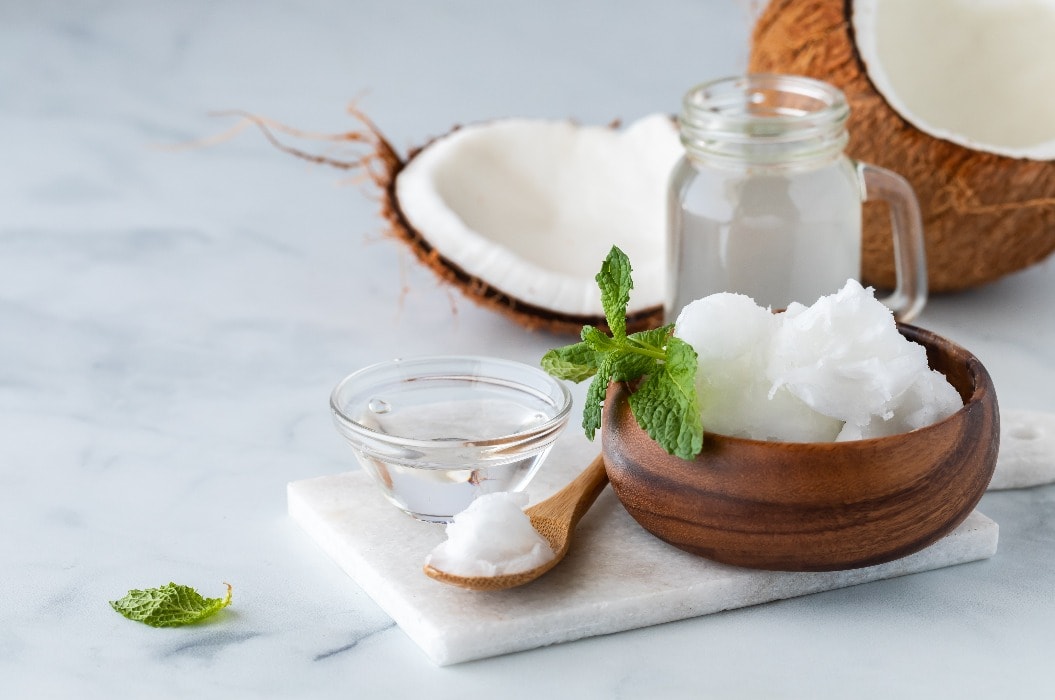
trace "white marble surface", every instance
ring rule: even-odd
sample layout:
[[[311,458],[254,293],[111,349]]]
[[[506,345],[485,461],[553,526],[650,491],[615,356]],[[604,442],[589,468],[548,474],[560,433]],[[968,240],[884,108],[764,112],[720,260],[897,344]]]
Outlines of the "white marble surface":
[[[517,589],[485,593],[464,590],[431,580],[421,572],[426,554],[445,539],[443,528],[414,520],[390,506],[365,472],[355,471],[292,482],[288,487],[289,514],[333,561],[384,610],[436,665],[445,666],[664,623],[983,560],[996,554],[999,526],[977,510],[945,538],[918,552],[884,564],[843,571],[799,573],[755,570],[725,565],[678,550],[649,534],[627,512],[611,490],[604,491],[576,529],[573,546],[557,567],[542,578]],[[557,445],[547,461],[546,479],[535,479],[526,491],[535,503],[575,477],[594,450],[586,440],[571,439]]]
[[[325,396],[344,372],[393,355],[470,351],[533,361],[558,339],[524,331],[448,292],[381,236],[375,203],[342,175],[281,156],[252,133],[211,149],[171,153],[155,146],[214,134],[231,123],[207,112],[241,107],[315,130],[346,129],[345,103],[354,96],[401,148],[462,122],[501,116],[571,116],[592,124],[673,108],[692,82],[741,69],[746,53],[746,0],[643,2],[203,2],[14,2],[0,3],[0,338],[0,677],[5,697],[420,697],[449,698],[568,696],[580,697],[1025,697],[1055,686],[1049,663],[1055,646],[1055,487],[989,493],[979,508],[1001,525],[1000,551],[984,562],[442,669],[434,668],[385,614],[310,542],[285,513],[286,482],[347,470],[352,459],[331,428]],[[1055,411],[1055,261],[1049,261],[987,288],[932,301],[919,322],[968,346],[988,365],[1005,407]],[[194,629],[157,630],[125,621],[106,604],[130,588],[159,585],[171,579],[218,595],[225,580],[234,584],[234,604],[222,620]]]

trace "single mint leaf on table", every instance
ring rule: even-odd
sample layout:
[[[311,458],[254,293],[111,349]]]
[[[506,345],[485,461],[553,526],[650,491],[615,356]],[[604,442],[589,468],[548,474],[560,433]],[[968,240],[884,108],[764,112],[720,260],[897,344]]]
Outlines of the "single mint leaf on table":
[[[128,619],[141,622],[154,627],[173,627],[191,624],[201,621],[229,605],[232,599],[232,586],[228,584],[225,598],[204,598],[193,588],[169,582],[166,586],[142,590],[131,590],[121,599],[109,603],[114,609]]]
[[[618,247],[613,246],[596,279],[601,292],[602,304],[611,336],[594,327],[583,326],[581,342],[548,351],[542,358],[542,368],[558,378],[581,382],[592,377],[583,411],[583,426],[586,436],[592,441],[600,425],[603,404],[609,382],[643,379],[630,397],[630,407],[640,426],[669,453],[689,460],[702,449],[703,428],[694,381],[698,358],[691,346],[673,335],[673,325],[626,335],[626,311],[633,286],[629,259]]]

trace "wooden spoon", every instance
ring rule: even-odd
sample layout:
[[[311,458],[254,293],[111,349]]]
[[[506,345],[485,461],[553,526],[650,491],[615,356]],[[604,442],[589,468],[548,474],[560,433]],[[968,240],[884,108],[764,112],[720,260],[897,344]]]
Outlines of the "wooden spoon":
[[[478,591],[495,591],[523,585],[543,575],[561,561],[568,551],[573,530],[607,484],[608,480],[602,456],[598,455],[582,473],[562,489],[545,500],[525,510],[534,528],[549,542],[555,554],[552,559],[541,565],[532,569],[516,573],[491,576],[460,576],[443,571],[428,564],[424,566],[425,575],[444,583]]]

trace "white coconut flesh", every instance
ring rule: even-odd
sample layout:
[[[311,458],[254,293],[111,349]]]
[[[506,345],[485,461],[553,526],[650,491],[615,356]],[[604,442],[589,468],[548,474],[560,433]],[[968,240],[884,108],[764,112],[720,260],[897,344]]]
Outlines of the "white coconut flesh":
[[[594,277],[612,245],[618,245],[633,261],[635,286],[628,313],[661,305],[664,294],[666,185],[670,171],[682,152],[675,126],[666,115],[652,115],[622,130],[560,121],[509,119],[463,127],[431,143],[408,162],[397,178],[395,192],[405,220],[446,260],[513,299],[561,314],[600,315],[602,306]]]
[[[921,131],[969,148],[1012,157],[1045,160],[1055,159],[1055,0],[854,0],[852,20],[857,48],[876,89],[893,109]]]

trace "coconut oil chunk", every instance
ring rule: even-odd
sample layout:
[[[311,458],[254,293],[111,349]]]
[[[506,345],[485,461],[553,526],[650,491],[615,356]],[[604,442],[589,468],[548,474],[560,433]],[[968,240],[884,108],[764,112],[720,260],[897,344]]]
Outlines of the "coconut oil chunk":
[[[555,556],[547,540],[535,530],[523,509],[528,500],[525,493],[500,492],[481,496],[475,499],[466,510],[454,516],[453,521],[446,526],[447,540],[436,547],[427,557],[426,564],[450,574],[466,577],[513,574],[531,570],[551,560]]]
[[[820,299],[810,307],[794,303],[782,314],[773,314],[742,295],[721,292],[688,304],[676,322],[676,334],[692,345],[700,358],[696,379],[705,428],[712,432],[753,439],[810,442],[857,440],[908,432],[942,420],[963,407],[962,398],[942,374],[929,368],[924,348],[902,337],[891,313],[871,292],[852,279],[840,291]]]

